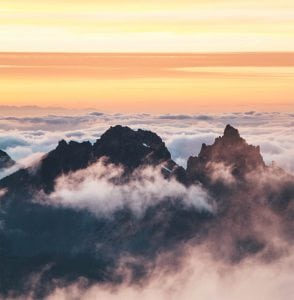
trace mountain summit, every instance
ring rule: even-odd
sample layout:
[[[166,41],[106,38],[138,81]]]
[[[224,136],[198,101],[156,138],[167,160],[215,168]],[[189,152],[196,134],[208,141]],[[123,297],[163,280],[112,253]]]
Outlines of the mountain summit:
[[[199,155],[194,157],[190,157],[188,161],[186,170],[179,166],[171,159],[171,155],[162,139],[154,132],[139,129],[135,131],[128,127],[117,125],[108,129],[93,145],[89,142],[84,142],[80,143],[73,141],[68,142],[61,140],[56,148],[43,157],[37,168],[32,169],[23,169],[5,178],[0,181],[0,187],[5,188],[14,187],[18,187],[18,190],[23,189],[23,194],[27,190],[43,190],[48,193],[53,192],[55,181],[60,175],[83,169],[94,163],[99,159],[103,157],[107,159],[106,163],[110,163],[123,166],[127,173],[131,173],[137,168],[145,166],[162,166],[162,172],[166,177],[175,176],[181,183],[186,183],[201,182],[205,184],[209,181],[211,169],[216,163],[220,167],[229,167],[232,171],[232,175],[239,179],[244,178],[248,172],[265,167],[265,164],[261,155],[259,146],[249,145],[240,135],[237,129],[229,125],[226,126],[223,136],[216,138],[214,144],[210,145],[203,144]],[[7,156],[3,155],[4,158],[9,162]]]
[[[117,125],[107,130],[96,142],[93,146],[93,151],[94,157],[98,158],[104,156],[108,157],[111,162],[117,164],[121,164],[132,169],[144,164],[157,165],[171,159],[171,155],[161,138],[156,134],[150,131],[142,130],[140,129],[136,131],[133,130],[128,127]]]
[[[230,168],[232,171],[232,175],[237,179],[244,179],[245,175],[252,171],[265,167],[265,164],[261,155],[259,146],[250,145],[240,136],[239,131],[230,125],[226,125],[223,136],[217,137],[212,145],[207,145],[203,142],[201,150],[198,156],[194,157],[193,156],[188,159],[187,168],[187,174],[191,181],[197,180],[204,182],[208,180],[209,174],[212,168],[217,165],[226,168]]]
[[[224,137],[226,139],[230,139],[232,141],[237,141],[241,139],[239,132],[237,129],[228,124],[225,129],[224,132],[223,138]]]

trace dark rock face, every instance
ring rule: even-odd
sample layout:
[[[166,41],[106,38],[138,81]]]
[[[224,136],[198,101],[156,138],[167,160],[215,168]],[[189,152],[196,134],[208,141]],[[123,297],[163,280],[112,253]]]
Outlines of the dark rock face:
[[[93,149],[94,156],[98,158],[106,155],[113,164],[122,164],[128,168],[132,169],[144,164],[149,165],[157,165],[163,162],[170,160],[171,156],[164,143],[158,135],[150,131],[145,131],[140,129],[136,132],[128,127],[116,126],[106,131],[96,143],[94,144]]]
[[[10,157],[7,153],[1,150],[0,151],[0,170],[3,169],[8,168],[14,165],[15,163]]]
[[[18,298],[26,299],[25,295],[31,291],[30,278],[39,273],[40,279],[34,287],[32,299],[43,299],[55,289],[57,284],[67,284],[74,283],[82,277],[94,283],[104,283],[117,284],[125,280],[124,274],[119,274],[115,271],[119,266],[120,257],[127,253],[135,257],[141,257],[142,260],[130,262],[127,267],[134,283],[148,275],[143,262],[145,257],[147,261],[152,261],[160,252],[173,251],[185,240],[192,238],[202,240],[206,237],[202,226],[212,218],[208,215],[200,214],[197,210],[184,208],[178,203],[164,203],[148,209],[144,217],[139,219],[127,210],[117,212],[111,219],[105,218],[98,218],[86,211],[78,211],[68,208],[59,208],[15,201],[8,209],[2,220],[9,231],[0,232],[0,295],[8,295],[12,290]]]
[[[9,189],[14,194],[20,194],[25,198],[35,191],[43,189],[45,192],[49,192],[53,190],[56,178],[62,174],[81,169],[86,168],[89,164],[92,158],[92,145],[88,142],[81,143],[73,142],[72,141],[68,143],[62,139],[59,143],[56,149],[44,156],[37,167],[22,169],[5,178],[0,181],[0,187]]]
[[[182,183],[186,183],[186,174],[184,168],[180,167],[171,159],[171,155],[161,138],[154,132],[138,129],[136,132],[128,127],[118,125],[113,127],[112,127],[103,134],[96,142],[93,146],[93,156],[97,159],[105,156],[110,163],[122,165],[128,173],[139,167],[150,166],[157,166],[162,164],[162,174],[167,177],[174,176]]]
[[[40,185],[44,185],[45,191],[51,191],[54,187],[54,181],[57,177],[63,173],[67,173],[71,171],[74,171],[85,168],[93,161],[93,155],[92,146],[90,142],[77,143],[78,142],[71,141],[68,143],[62,139],[59,143],[56,149],[48,153],[48,155],[43,159],[37,172]]]
[[[141,130],[135,131],[128,127],[116,126],[106,131],[96,142],[92,147],[91,142],[86,142],[80,143],[72,141],[68,143],[64,140],[60,141],[56,149],[48,153],[41,161],[38,167],[33,170],[29,169],[23,169],[3,179],[0,183],[0,187],[18,187],[18,191],[21,189],[31,190],[38,189],[42,189],[47,193],[53,191],[54,187],[55,179],[62,174],[66,174],[72,171],[82,170],[102,157],[106,157],[108,163],[119,164],[123,166],[127,172],[131,172],[136,168],[149,165],[156,166],[164,162],[167,167],[161,171],[167,176],[175,176],[180,180],[185,181],[185,172],[183,168],[178,166],[171,160],[171,156],[162,139],[157,135],[150,131]],[[21,194],[27,194],[23,190]]]
[[[250,172],[261,168],[265,168],[265,164],[261,155],[259,146],[256,147],[248,144],[244,139],[240,137],[238,130],[229,125],[227,125],[224,131],[224,135],[215,139],[215,141],[213,145],[202,144],[202,147],[198,157],[190,157],[187,164],[187,175],[190,181],[196,181],[207,182],[209,179],[210,168],[213,168],[213,164],[221,164],[225,167],[230,167],[232,171],[232,175],[237,179],[244,179],[244,176]]]

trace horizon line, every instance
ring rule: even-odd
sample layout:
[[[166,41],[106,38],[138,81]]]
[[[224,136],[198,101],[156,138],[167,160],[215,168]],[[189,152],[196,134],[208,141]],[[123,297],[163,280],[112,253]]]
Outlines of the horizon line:
[[[145,52],[141,51],[135,52],[123,52],[125,51],[115,52],[111,51],[107,52],[103,51],[104,52],[86,52],[80,51],[82,52],[74,51],[67,52],[63,51],[31,51],[0,51],[0,54],[74,54],[89,54],[112,55],[116,55],[120,54],[125,55],[144,55],[148,54],[153,55],[190,55],[213,54],[294,54],[294,50],[292,51],[215,51],[187,52],[177,52],[151,51]]]

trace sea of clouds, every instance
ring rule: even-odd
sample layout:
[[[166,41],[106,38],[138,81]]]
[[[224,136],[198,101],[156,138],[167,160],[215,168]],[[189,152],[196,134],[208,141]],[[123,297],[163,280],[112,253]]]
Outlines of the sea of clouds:
[[[164,140],[175,161],[185,167],[189,156],[197,156],[203,143],[211,144],[217,136],[221,136],[227,123],[238,128],[242,136],[251,144],[260,145],[262,154],[266,163],[270,164],[274,161],[289,172],[294,172],[294,149],[293,145],[294,139],[293,131],[294,127],[294,113],[264,112],[257,112],[251,111],[241,113],[237,112],[212,114],[165,114],[161,115],[149,114],[131,114],[76,111],[72,112],[60,110],[58,114],[47,115],[45,110],[38,109],[39,116],[20,116],[18,111],[15,116],[2,114],[0,109],[0,149],[5,151],[22,166],[26,166],[39,159],[42,155],[55,148],[59,140],[63,139],[68,140],[95,142],[110,126],[119,125],[129,126],[134,129],[142,128],[154,131]],[[16,167],[6,171],[0,175],[2,177],[14,171]]]

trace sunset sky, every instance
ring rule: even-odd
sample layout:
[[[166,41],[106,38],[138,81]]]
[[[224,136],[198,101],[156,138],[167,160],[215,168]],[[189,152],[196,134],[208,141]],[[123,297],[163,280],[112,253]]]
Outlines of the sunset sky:
[[[73,108],[82,108],[91,107],[107,111],[186,112],[234,110],[244,111],[248,109],[289,111],[293,108],[294,90],[293,84],[294,74],[294,2],[290,0],[279,1],[209,0],[194,1],[190,0],[157,1],[79,0],[70,1],[58,0],[33,1],[28,0],[1,1],[0,17],[0,99],[2,105],[25,105],[58,106]]]

